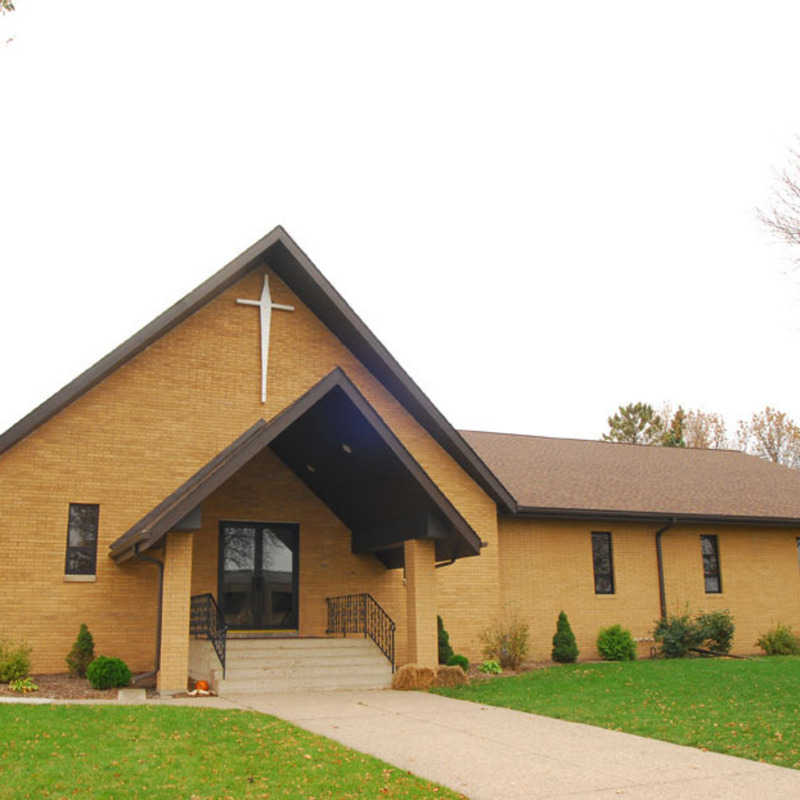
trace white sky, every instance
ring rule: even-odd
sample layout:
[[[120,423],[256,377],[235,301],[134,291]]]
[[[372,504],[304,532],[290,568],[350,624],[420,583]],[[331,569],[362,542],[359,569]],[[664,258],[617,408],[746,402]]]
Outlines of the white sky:
[[[637,400],[718,410],[734,423],[769,403],[800,419],[797,362],[800,340],[800,294],[789,251],[772,242],[755,218],[800,129],[800,4],[793,2],[351,3],[169,2],[154,4],[17,0],[18,11],[0,19],[0,53],[0,431],[5,429],[280,222],[456,427],[597,438],[617,405]]]

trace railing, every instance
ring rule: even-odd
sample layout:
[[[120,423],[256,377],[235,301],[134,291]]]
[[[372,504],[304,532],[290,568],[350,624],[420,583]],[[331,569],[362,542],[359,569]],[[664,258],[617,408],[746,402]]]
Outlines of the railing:
[[[365,593],[326,598],[328,617],[327,634],[362,634],[372,640],[391,663],[393,673],[395,669],[395,635],[396,625],[384,610],[370,594]]]
[[[190,635],[199,638],[206,638],[211,642],[217,655],[223,670],[223,680],[225,676],[227,626],[223,615],[212,595],[208,593],[191,597],[190,616]]]

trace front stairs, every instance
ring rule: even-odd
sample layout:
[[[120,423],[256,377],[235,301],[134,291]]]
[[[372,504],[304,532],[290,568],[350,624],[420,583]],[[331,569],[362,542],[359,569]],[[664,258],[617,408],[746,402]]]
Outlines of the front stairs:
[[[222,695],[296,691],[349,689],[353,690],[390,688],[393,670],[391,664],[376,645],[368,638],[228,638],[226,653],[226,674],[215,681],[217,694]]]

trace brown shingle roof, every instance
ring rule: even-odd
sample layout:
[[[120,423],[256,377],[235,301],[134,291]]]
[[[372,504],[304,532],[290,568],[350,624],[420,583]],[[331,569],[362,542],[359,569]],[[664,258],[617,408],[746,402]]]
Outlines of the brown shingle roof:
[[[779,466],[737,451],[670,448],[508,434],[462,431],[462,435],[513,495],[522,511],[533,509],[619,512],[629,514],[790,519],[800,522],[800,471]]]

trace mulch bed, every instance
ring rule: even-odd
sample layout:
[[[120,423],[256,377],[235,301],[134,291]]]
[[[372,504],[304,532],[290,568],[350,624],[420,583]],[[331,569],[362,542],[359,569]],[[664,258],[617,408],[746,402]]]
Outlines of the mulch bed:
[[[87,679],[83,678],[72,677],[66,673],[61,674],[31,675],[32,680],[38,685],[39,690],[25,695],[12,691],[8,684],[0,683],[0,696],[26,697],[36,697],[65,700],[78,699],[97,699],[116,700],[118,690],[115,688],[104,690],[93,689]],[[148,696],[154,695],[152,688],[152,681],[149,687],[146,682],[137,684],[137,688],[148,688]]]

